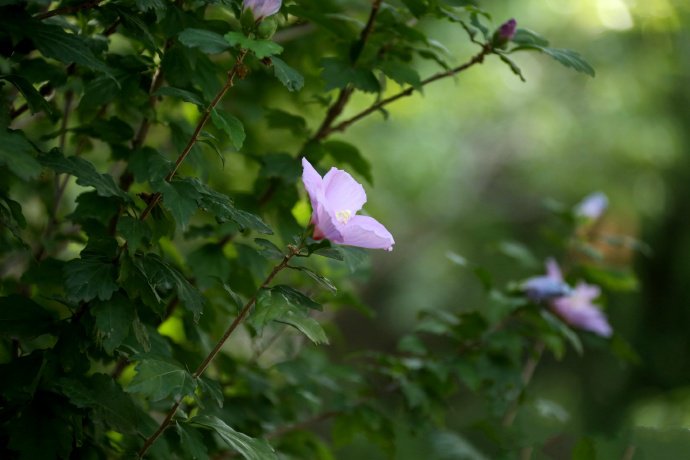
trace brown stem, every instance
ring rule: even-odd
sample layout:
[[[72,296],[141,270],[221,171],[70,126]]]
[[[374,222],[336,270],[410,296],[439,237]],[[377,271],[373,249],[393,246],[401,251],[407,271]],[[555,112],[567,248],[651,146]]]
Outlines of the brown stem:
[[[291,247],[290,252],[279,264],[275,266],[260,287],[246,303],[243,307],[238,315],[225,332],[214,347],[192,374],[195,379],[200,377],[219,353],[229,338],[249,313],[256,302],[260,292],[269,285],[277,274],[281,271],[286,268],[292,257],[299,253],[300,248],[295,247]],[[180,401],[177,401],[169,411],[163,421],[154,434],[147,439],[137,455],[142,458],[148,450],[163,433],[170,424],[180,405]]]
[[[356,122],[365,117],[383,108],[383,107],[404,97],[412,95],[416,88],[410,87],[394,95],[379,101],[350,118],[336,125],[321,133],[322,137],[326,137],[334,132],[343,131]],[[435,81],[453,76],[477,64],[482,63],[485,57],[493,51],[490,45],[485,45],[479,53],[473,57],[467,62],[459,66],[449,70],[435,74],[422,81],[420,85],[424,86]]]
[[[183,151],[178,157],[172,170],[166,177],[166,181],[170,182],[172,180],[180,166],[184,161],[196,143],[201,132],[210,117],[212,112],[228,90],[234,86],[234,81],[240,70],[243,65],[243,60],[247,54],[247,50],[241,50],[233,67],[228,73],[226,82],[210,104],[205,110],[195,129],[195,130]],[[149,201],[149,203],[140,216],[140,220],[144,220],[151,212],[160,201],[162,197],[160,193],[156,193]]]
[[[530,382],[539,363],[545,349],[545,343],[540,341],[535,344],[535,345],[524,365],[522,373],[522,379],[523,387],[527,387]],[[510,408],[503,417],[502,424],[505,427],[510,427],[514,421],[519,408],[519,398],[512,402],[512,404]]]
[[[71,6],[67,6],[51,10],[35,15],[33,19],[41,20],[49,18],[54,16],[75,13],[85,9],[93,8],[97,6],[105,0],[90,0],[80,4]]]
[[[342,112],[354,91],[354,87],[348,86],[340,90],[336,100],[328,110],[326,115],[322,123],[316,133],[309,141],[317,141],[325,138],[328,134],[334,121]],[[374,28],[375,20],[381,5],[381,0],[374,0],[371,9],[367,22],[361,33],[358,41],[354,44],[353,51],[351,58],[351,65],[354,66],[359,59]]]

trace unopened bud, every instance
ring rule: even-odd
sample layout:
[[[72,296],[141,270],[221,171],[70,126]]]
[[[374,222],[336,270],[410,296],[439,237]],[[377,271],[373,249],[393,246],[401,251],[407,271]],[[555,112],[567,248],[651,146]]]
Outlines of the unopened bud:
[[[494,47],[504,47],[507,43],[511,41],[515,35],[517,26],[517,21],[514,19],[510,19],[501,25],[495,32],[493,36],[493,43]]]

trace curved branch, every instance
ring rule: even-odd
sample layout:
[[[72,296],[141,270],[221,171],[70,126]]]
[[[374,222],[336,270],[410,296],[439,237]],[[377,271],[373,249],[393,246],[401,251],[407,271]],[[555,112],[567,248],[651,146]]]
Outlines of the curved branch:
[[[219,353],[229,338],[246,317],[256,303],[259,293],[268,286],[279,272],[286,268],[290,260],[299,252],[301,248],[295,247],[290,247],[290,253],[284,257],[282,261],[277,265],[273,269],[255,293],[245,304],[238,315],[225,332],[211,351],[192,374],[195,379],[200,377]],[[137,455],[142,458],[148,450],[164,432],[170,424],[181,403],[181,400],[175,403],[168,412],[155,433],[147,439]]]

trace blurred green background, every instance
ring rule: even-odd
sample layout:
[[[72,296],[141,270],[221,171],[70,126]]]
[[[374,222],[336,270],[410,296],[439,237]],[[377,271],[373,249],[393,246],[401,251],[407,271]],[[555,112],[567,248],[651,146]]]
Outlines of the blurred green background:
[[[520,26],[537,31],[548,38],[553,46],[578,50],[598,71],[595,79],[567,70],[545,56],[524,53],[514,56],[528,80],[524,84],[495,58],[457,77],[425,87],[424,92],[391,105],[389,121],[376,114],[337,137],[354,143],[373,164],[374,184],[368,187],[367,211],[385,223],[397,240],[394,252],[375,254],[371,280],[363,285],[365,299],[378,313],[376,321],[365,321],[356,313],[342,313],[339,319],[351,348],[392,348],[396,335],[411,328],[420,308],[472,308],[487,302],[477,279],[450,263],[445,254],[450,250],[487,267],[499,282],[540,272],[541,265],[522,270],[499,250],[501,241],[521,241],[541,259],[554,255],[545,229],[554,221],[546,203],[551,199],[570,207],[592,191],[604,191],[611,200],[603,231],[641,238],[652,250],[645,256],[622,249],[606,251],[603,264],[615,267],[633,263],[640,282],[637,291],[609,295],[606,307],[614,329],[629,341],[640,358],[639,365],[625,364],[606,351],[590,347],[583,358],[570,351],[562,363],[546,357],[536,372],[532,393],[542,398],[517,419],[525,434],[547,442],[534,458],[568,458],[574,446],[586,451],[587,442],[576,444],[583,434],[594,440],[600,458],[624,458],[634,450],[634,459],[686,458],[690,453],[690,294],[686,286],[690,275],[690,64],[689,3],[684,0],[586,0],[570,2],[559,0],[519,0],[485,3],[497,24],[514,16]],[[400,448],[399,458],[459,458],[463,441],[448,433],[412,438]],[[446,45],[458,64],[475,52],[458,26],[435,22],[426,26],[428,33]],[[471,423],[470,409],[460,400],[453,410],[459,430]],[[342,458],[376,458],[371,448],[344,450]],[[369,99],[364,95],[352,102],[345,116],[367,106]],[[437,71],[431,63],[421,63],[422,76]]]

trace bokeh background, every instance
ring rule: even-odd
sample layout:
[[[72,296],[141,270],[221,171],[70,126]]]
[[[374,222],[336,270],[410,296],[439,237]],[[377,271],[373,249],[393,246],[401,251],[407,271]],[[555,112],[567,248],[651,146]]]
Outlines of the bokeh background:
[[[390,119],[375,114],[336,138],[353,142],[373,165],[374,185],[368,185],[368,211],[387,225],[397,239],[393,253],[375,253],[370,280],[362,284],[365,299],[378,313],[375,321],[365,321],[358,312],[341,312],[338,319],[350,348],[392,348],[397,336],[413,326],[419,309],[475,307],[487,301],[478,280],[451,263],[446,255],[449,250],[486,267],[498,281],[541,272],[541,259],[553,255],[548,230],[553,223],[554,202],[569,208],[594,190],[606,193],[611,201],[602,231],[637,238],[650,248],[642,252],[606,247],[602,264],[616,268],[632,264],[638,281],[622,280],[632,289],[607,296],[607,311],[614,328],[629,341],[639,359],[638,364],[625,362],[600,347],[590,347],[583,357],[570,351],[560,363],[547,356],[534,375],[533,392],[543,398],[535,415],[528,412],[517,419],[535,436],[550,439],[536,458],[567,458],[580,434],[592,438],[601,458],[619,458],[627,442],[634,438],[636,458],[682,458],[690,453],[690,295],[690,92],[690,4],[683,0],[583,0],[569,3],[560,0],[519,0],[486,3],[497,24],[514,16],[520,26],[538,31],[550,40],[552,46],[578,50],[598,72],[594,79],[565,69],[545,56],[526,53],[515,56],[528,81],[523,83],[495,58],[457,77],[425,87],[424,92],[390,106]],[[398,458],[455,458],[464,448],[460,439],[437,434],[403,441]],[[424,26],[430,35],[446,45],[458,64],[476,52],[457,25],[435,22]],[[534,266],[515,264],[507,245],[522,243],[535,254]],[[468,401],[456,401],[452,411],[459,429],[472,423]],[[377,458],[376,448],[363,444],[343,450],[341,458]],[[355,113],[371,101],[366,95],[354,100],[345,115]],[[422,76],[437,71],[432,63],[420,63]],[[483,458],[467,447],[468,457]]]

